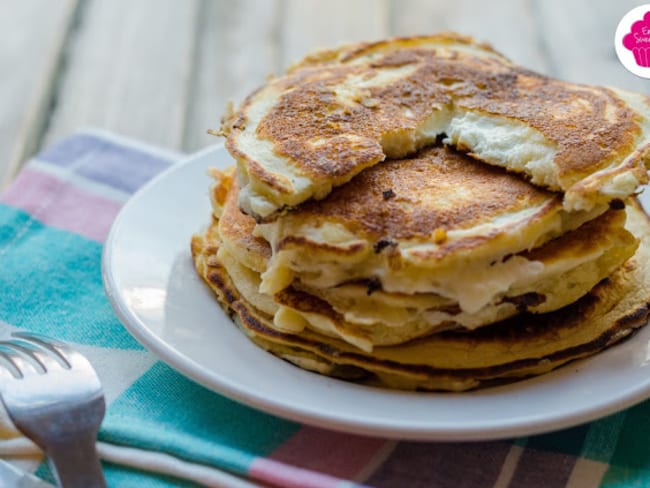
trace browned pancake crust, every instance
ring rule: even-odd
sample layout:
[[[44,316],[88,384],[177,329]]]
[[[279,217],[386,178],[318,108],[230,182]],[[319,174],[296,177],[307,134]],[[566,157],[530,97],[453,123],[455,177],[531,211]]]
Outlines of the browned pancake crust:
[[[309,201],[282,217],[308,222],[325,219],[329,222],[344,224],[347,228],[373,242],[383,238],[406,240],[430,236],[437,230],[467,229],[532,208],[539,207],[536,217],[561,207],[561,197],[535,187],[519,178],[500,169],[481,164],[458,152],[444,147],[433,147],[423,151],[413,158],[388,161],[364,171],[348,183],[336,189],[322,201]]]
[[[523,68],[468,38],[441,35],[428,38],[400,39],[329,52],[321,61],[309,60],[270,84],[286,92],[256,128],[258,136],[273,142],[277,153],[290,159],[314,180],[339,180],[383,159],[385,155],[378,141],[384,132],[411,132],[432,113],[433,108],[451,103],[471,110],[518,120],[538,130],[558,147],[555,163],[561,180],[572,183],[580,179],[587,172],[592,173],[633,152],[636,139],[641,132],[636,114],[609,89],[568,83],[550,78]],[[372,76],[385,67],[418,66],[413,73],[388,86],[369,87],[357,103],[340,104],[333,89],[351,75]],[[249,161],[249,172],[281,192],[291,191],[280,182],[269,181],[270,174],[239,150],[235,133],[245,127],[247,105],[253,102],[250,96],[232,123],[232,132],[227,142],[228,149],[237,157]],[[382,53],[370,63],[355,65],[353,61],[370,50]],[[423,48],[422,43],[428,39],[449,44],[451,50]],[[477,54],[455,50],[455,42],[484,50]],[[309,142],[317,138],[327,139],[327,143],[316,147]],[[645,173],[641,164],[636,175],[643,180]],[[350,134],[358,136],[352,143],[345,137]],[[402,157],[406,154],[387,154],[387,157]],[[406,153],[419,149],[411,146]],[[380,51],[391,45],[386,54]]]
[[[605,236],[600,242],[589,237],[596,235],[601,236],[605,233],[601,229],[610,227],[614,228],[624,226],[626,218],[626,212],[619,208],[614,208],[609,210],[597,218],[583,224],[578,231],[568,233],[556,239],[549,241],[544,245],[518,254],[532,261],[538,260],[543,261],[561,254],[561,250],[565,248],[571,248],[576,256],[586,256],[598,249],[605,242],[614,236]],[[627,234],[624,241],[631,245],[637,239],[631,234]],[[623,235],[616,235],[615,239],[623,239]]]
[[[518,177],[499,168],[482,164],[463,154],[447,147],[437,146],[422,150],[416,157],[400,160],[390,160],[366,170],[347,183],[335,189],[323,200],[306,202],[281,217],[288,226],[293,222],[341,224],[359,237],[375,244],[375,252],[389,253],[398,242],[411,239],[434,240],[439,246],[416,252],[418,256],[439,259],[454,252],[465,251],[482,246],[493,238],[533,221],[537,221],[563,208],[560,196],[531,185]],[[232,178],[219,225],[224,239],[253,255],[269,258],[272,250],[267,242],[253,235],[255,219],[241,211],[238,205],[239,186],[236,178]],[[486,234],[455,240],[446,240],[447,232],[491,223],[503,216],[505,220]],[[288,246],[301,245],[308,249],[315,243],[302,236],[290,235],[276,242],[276,252]],[[532,208],[537,209],[526,219],[508,217]],[[341,247],[320,243],[319,248],[339,253],[344,252]],[[353,253],[363,247],[363,243],[352,244],[346,252]]]
[[[267,260],[271,255],[271,248],[264,239],[254,236],[253,232],[256,224],[254,219],[240,211],[238,204],[238,184],[233,174],[221,178],[212,188],[213,198],[223,206],[223,210],[219,219],[219,231],[224,240],[229,242],[236,246],[243,252],[250,256],[248,263],[256,262],[260,259]]]

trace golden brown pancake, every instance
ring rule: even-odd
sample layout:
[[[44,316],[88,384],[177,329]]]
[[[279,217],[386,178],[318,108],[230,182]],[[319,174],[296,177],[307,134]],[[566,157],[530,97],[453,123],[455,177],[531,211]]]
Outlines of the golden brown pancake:
[[[272,254],[269,244],[262,238],[254,235],[256,223],[254,219],[240,211],[238,205],[238,185],[234,175],[234,167],[223,173],[217,170],[212,170],[211,174],[215,181],[211,187],[210,196],[213,211],[218,220],[219,229],[212,232],[213,237],[218,234],[224,238],[222,246],[232,254],[245,266],[259,272],[265,271]]]
[[[245,301],[273,317],[273,328],[282,332],[299,333],[306,329],[344,340],[367,352],[372,351],[373,347],[397,344],[442,330],[464,328],[472,330],[526,311],[540,313],[554,310],[574,302],[618,268],[635,251],[637,242],[622,226],[625,220],[625,211],[611,211],[541,248],[540,259],[549,272],[530,287],[512,290],[473,313],[463,312],[456,303],[434,294],[411,295],[388,293],[361,283],[351,283],[329,289],[312,289],[297,282],[271,297],[259,292],[260,274],[238,262],[224,247],[215,224],[207,232],[206,241],[215,243],[219,247],[216,256]],[[575,264],[578,255],[580,264]]]
[[[461,273],[452,268],[449,272],[455,287],[477,288],[484,299],[477,307],[466,311],[457,300],[431,292],[404,293],[385,291],[375,275],[360,277],[330,286],[317,276],[312,284],[297,270],[287,287],[271,293],[264,292],[260,274],[268,274],[273,252],[270,243],[253,235],[256,225],[253,218],[241,212],[237,205],[237,183],[232,172],[222,173],[214,171],[216,182],[212,190],[215,219],[204,238],[244,299],[273,318],[273,327],[282,332],[299,333],[308,328],[329,336],[340,338],[368,352],[375,346],[397,344],[438,331],[453,328],[475,329],[525,311],[543,313],[562,307],[580,298],[634,253],[638,242],[625,228],[625,211],[613,209],[541,246],[504,258],[516,271],[518,261],[537,270],[531,276],[499,291],[477,279],[474,273]],[[470,229],[490,224],[490,229],[508,233],[507,217],[529,209],[526,205],[554,202],[563,215],[557,199],[499,170],[484,166],[450,150],[440,148],[424,151],[422,158],[392,163],[369,169],[349,184],[333,191],[319,206],[313,204],[305,205],[302,221],[331,237],[326,221],[307,208],[311,205],[319,208],[327,216],[342,216],[357,224],[379,225],[389,221],[399,231],[398,221],[420,210],[425,228],[435,216],[426,218],[427,213],[439,209],[442,216],[457,216],[456,221],[471,221]],[[360,198],[380,191],[363,182],[366,177],[380,189],[388,182],[402,194],[412,188],[413,205],[386,206],[376,220],[362,218],[347,207],[372,208],[372,198]],[[449,198],[476,189],[492,191],[496,195],[492,204],[487,194],[474,213],[459,204],[466,202],[461,198],[449,203]],[[302,245],[300,253],[317,266],[333,266],[318,263],[318,251]],[[297,209],[290,215],[284,215],[271,225],[281,226],[302,209]],[[562,228],[560,219],[545,223],[555,232]],[[517,243],[526,249],[523,237],[529,228],[515,234]],[[464,256],[460,264],[467,268],[478,268]],[[420,195],[436,195],[425,204],[415,196]],[[499,268],[496,262],[484,262],[486,269]],[[465,228],[461,237],[467,240],[472,235]],[[433,190],[421,182],[433,181],[436,186]],[[543,218],[533,211],[529,216],[536,221]],[[503,284],[503,276],[492,279]],[[492,220],[496,217],[500,221],[497,227]],[[276,252],[282,247],[273,243]],[[456,188],[452,182],[464,183]],[[393,193],[389,200],[397,199]]]
[[[222,129],[227,135],[227,148],[237,161],[241,185],[240,206],[259,220],[275,218],[279,209],[295,206],[311,198],[319,199],[363,170],[389,158],[405,158],[445,134],[445,141],[482,161],[526,175],[535,184],[563,193],[566,210],[587,210],[599,204],[626,197],[647,181],[646,166],[650,160],[650,106],[646,97],[608,88],[582,85],[556,80],[518,66],[487,45],[451,33],[432,36],[396,39],[352,45],[311,55],[280,77],[271,80],[247,98],[241,106],[227,118]]]
[[[254,304],[245,300],[216,256],[217,247],[204,237],[196,235],[192,241],[192,252],[198,272],[215,292],[221,305],[251,340],[272,353],[301,367],[324,374],[397,388],[460,391],[491,384],[495,381],[519,378],[547,372],[569,361],[594,354],[622,340],[647,321],[650,308],[650,223],[644,212],[636,204],[628,207],[628,226],[642,241],[635,256],[585,296],[573,304],[554,312],[536,315],[523,314],[470,333],[442,332],[395,346],[375,348],[370,354],[342,341],[307,330],[297,334],[282,333],[274,329],[271,317]]]
[[[261,292],[269,294],[277,293],[296,279],[313,288],[326,288],[357,280],[371,280],[379,283],[383,290],[396,293],[434,293],[458,302],[464,311],[475,312],[498,295],[520,285],[541,278],[544,267],[521,254],[578,227],[607,210],[600,206],[588,212],[567,212],[556,194],[540,189],[501,169],[482,164],[463,154],[444,147],[431,147],[411,158],[391,160],[367,169],[320,201],[307,202],[273,221],[257,224],[253,232],[267,241],[273,251],[262,277]]]

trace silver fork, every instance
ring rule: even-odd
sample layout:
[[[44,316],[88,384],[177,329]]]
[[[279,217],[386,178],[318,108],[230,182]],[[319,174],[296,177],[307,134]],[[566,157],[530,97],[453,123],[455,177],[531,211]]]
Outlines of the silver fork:
[[[49,460],[59,486],[66,488],[104,488],[106,485],[96,450],[97,433],[105,412],[105,402],[100,381],[88,360],[82,355],[63,343],[36,334],[12,333],[13,339],[0,342],[0,382],[0,394],[6,410],[17,429],[42,448]]]

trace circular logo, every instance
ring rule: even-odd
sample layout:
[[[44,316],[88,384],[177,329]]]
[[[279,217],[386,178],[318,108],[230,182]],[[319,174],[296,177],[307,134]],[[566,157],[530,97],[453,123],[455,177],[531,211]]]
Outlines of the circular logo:
[[[633,8],[620,20],[615,35],[615,49],[618,57],[623,66],[635,75],[645,78],[650,78],[650,3]]]

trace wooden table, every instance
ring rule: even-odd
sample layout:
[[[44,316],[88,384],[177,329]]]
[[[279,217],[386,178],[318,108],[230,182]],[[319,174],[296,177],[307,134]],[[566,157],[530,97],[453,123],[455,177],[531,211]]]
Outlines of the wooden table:
[[[10,181],[25,161],[41,148],[80,129],[90,127],[108,130],[168,148],[191,152],[216,142],[215,138],[206,134],[206,129],[218,127],[223,108],[229,98],[238,101],[271,74],[279,72],[313,48],[335,45],[348,41],[373,40],[388,36],[431,33],[443,30],[455,30],[489,42],[517,62],[544,73],[572,81],[613,85],[648,93],[650,82],[630,74],[618,63],[612,42],[618,21],[628,10],[642,2],[631,0],[222,0],[0,0],[0,180],[0,188]]]

